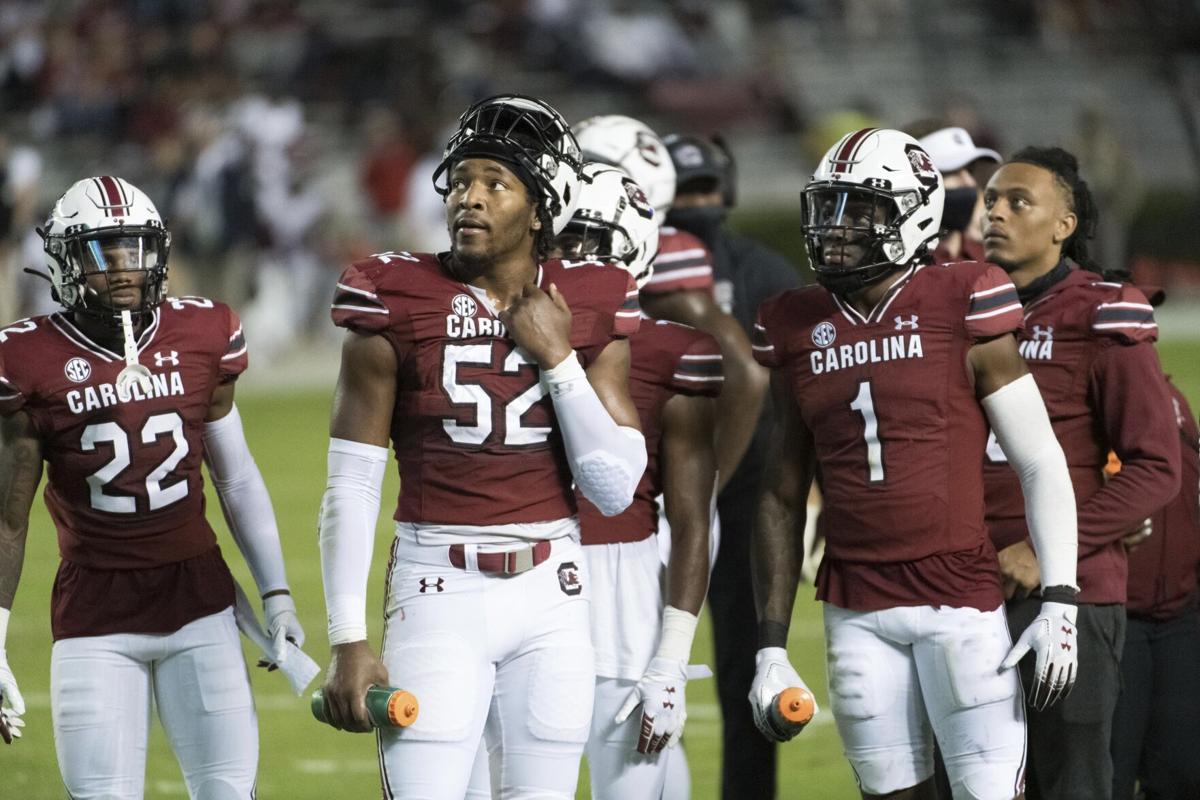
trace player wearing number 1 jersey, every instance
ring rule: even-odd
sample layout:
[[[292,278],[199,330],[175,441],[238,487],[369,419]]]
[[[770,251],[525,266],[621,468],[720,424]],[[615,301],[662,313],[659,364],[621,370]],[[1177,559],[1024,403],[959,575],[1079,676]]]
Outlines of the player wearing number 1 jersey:
[[[333,657],[324,688],[332,722],[343,730],[369,731],[362,697],[370,684],[391,682],[416,694],[421,712],[411,727],[380,732],[380,764],[385,797],[464,797],[480,740],[485,733],[500,797],[572,797],[591,715],[594,671],[588,614],[589,581],[580,543],[573,484],[607,516],[627,508],[647,463],[645,445],[628,391],[629,337],[638,328],[637,288],[629,274],[614,266],[543,258],[550,240],[566,225],[579,198],[579,147],[560,114],[542,101],[508,94],[478,102],[464,113],[435,178],[445,200],[452,250],[442,254],[384,253],[347,267],[339,281],[332,308],[334,323],[347,329],[331,429],[329,476],[321,518],[322,565]],[[401,478],[380,660],[366,643],[365,597],[380,488],[389,441],[394,448]]]
[[[45,462],[47,470],[46,502],[57,530],[61,560],[52,596],[51,700],[57,753],[66,790],[71,797],[141,798],[152,696],[193,798],[251,798],[255,787],[258,745],[255,713],[233,613],[235,587],[206,516],[200,463],[206,462],[232,530],[258,585],[280,656],[287,637],[304,640],[290,597],[270,499],[246,444],[234,402],[234,382],[247,366],[246,346],[236,313],[208,299],[165,297],[169,236],[148,197],[122,179],[104,176],[77,182],[56,204],[43,233],[54,295],[68,310],[18,322],[0,330],[0,486],[5,513],[0,520],[0,648],[21,567],[29,510]],[[0,649],[0,692],[20,712],[21,695]]]
[[[831,708],[864,797],[932,797],[934,735],[942,748],[955,798],[1014,798],[1023,792],[1024,717],[1020,683],[1012,666],[1031,647],[1037,654],[1036,703],[1051,702],[1071,687],[1074,665],[1075,518],[1067,469],[1037,390],[1022,361],[1011,333],[1022,324],[1016,290],[1000,269],[980,262],[944,267],[925,264],[940,227],[944,188],[927,154],[913,138],[896,131],[867,129],[848,134],[825,155],[803,195],[803,215],[809,253],[821,286],[785,292],[760,307],[755,354],[773,370],[772,389],[779,417],[756,530],[756,590],[760,620],[758,667],[750,699],[759,728],[770,738],[788,739],[796,730],[778,728],[769,711],[779,691],[803,683],[787,661],[786,637],[799,576],[806,500],[815,471],[821,472],[828,542],[816,583],[824,608]],[[1042,612],[1013,648],[1005,622],[996,557],[984,528],[982,462],[989,420],[1010,453],[1019,458],[1031,529],[1042,561]]]

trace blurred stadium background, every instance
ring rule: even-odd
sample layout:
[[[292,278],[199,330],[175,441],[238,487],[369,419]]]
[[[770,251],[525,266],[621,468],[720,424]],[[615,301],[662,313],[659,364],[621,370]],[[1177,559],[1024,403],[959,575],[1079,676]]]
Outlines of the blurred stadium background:
[[[977,143],[1007,153],[1027,144],[1061,144],[1076,152],[1101,206],[1100,261],[1131,266],[1138,281],[1166,286],[1169,299],[1160,312],[1163,362],[1195,404],[1200,401],[1200,149],[1195,105],[1200,99],[1200,5],[1193,0],[504,0],[89,0],[3,0],[0,14],[0,321],[53,310],[46,284],[21,270],[42,265],[35,231],[55,197],[80,176],[119,173],[149,192],[173,230],[172,290],[228,300],[243,313],[253,364],[239,392],[249,438],[275,500],[295,591],[314,657],[327,661],[314,521],[324,481],[325,428],[337,356],[337,337],[325,314],[330,284],[346,261],[376,251],[437,249],[445,243],[440,202],[428,181],[448,128],[472,98],[512,90],[546,97],[573,122],[596,113],[624,113],[646,120],[660,132],[723,133],[737,156],[740,184],[733,226],[773,244],[804,269],[796,199],[816,157],[843,132],[869,123],[898,127],[929,117],[968,128]],[[263,740],[260,797],[349,798],[376,796],[374,743],[316,725],[280,677],[255,674]],[[31,708],[25,741],[0,753],[4,798],[60,798],[48,703],[48,594],[57,558],[52,528],[39,503],[7,649]],[[857,797],[828,714],[782,752],[781,797]],[[689,687],[688,745],[696,799],[717,797],[719,715],[709,680]],[[790,651],[824,703],[822,642],[818,610],[803,593]],[[148,770],[147,797],[182,797],[184,786],[162,735],[155,735]],[[376,565],[381,582],[389,527],[382,523]],[[240,579],[249,580],[227,537],[222,540]],[[707,660],[710,640],[702,633],[693,660]]]

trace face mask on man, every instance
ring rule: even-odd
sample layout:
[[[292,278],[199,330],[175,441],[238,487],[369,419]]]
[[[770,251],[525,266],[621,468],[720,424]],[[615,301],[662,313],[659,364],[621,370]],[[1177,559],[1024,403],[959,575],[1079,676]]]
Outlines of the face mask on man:
[[[666,224],[680,229],[696,236],[700,239],[711,249],[718,238],[720,229],[727,215],[727,209],[723,206],[713,205],[671,209],[666,216]]]
[[[946,190],[942,218],[942,229],[957,232],[965,231],[971,221],[974,211],[978,194],[977,188],[972,186],[967,186]]]

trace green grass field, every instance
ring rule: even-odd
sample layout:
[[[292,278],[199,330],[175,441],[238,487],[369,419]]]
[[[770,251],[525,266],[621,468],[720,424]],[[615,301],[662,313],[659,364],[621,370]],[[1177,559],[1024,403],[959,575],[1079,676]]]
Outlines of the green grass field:
[[[250,442],[271,491],[280,524],[291,583],[309,640],[307,651],[324,665],[328,657],[324,636],[324,612],[316,537],[317,510],[324,483],[329,392],[323,391],[282,395],[248,394],[239,399]],[[255,669],[253,673],[262,741],[258,796],[292,800],[378,797],[377,770],[372,737],[339,733],[310,719],[305,701],[290,695],[284,678]],[[33,517],[22,584],[18,594],[8,637],[8,655],[29,707],[25,737],[12,748],[0,748],[0,796],[17,800],[39,800],[64,797],[56,763],[49,705],[49,593],[57,561],[55,537],[43,505],[37,503]],[[823,713],[802,736],[781,748],[780,797],[837,800],[859,797],[829,713]],[[720,720],[711,680],[694,682],[688,687],[689,713],[686,742],[693,782],[693,797],[702,800],[718,797]],[[796,608],[789,646],[794,665],[815,689],[821,707],[826,707],[822,633],[817,603],[811,602],[811,590],[803,589]],[[163,734],[155,727],[147,767],[146,798],[185,797],[184,785]],[[1160,347],[1165,368],[1194,403],[1200,406],[1200,342],[1169,342]],[[369,603],[372,641],[379,642],[382,579],[391,529],[384,513],[379,529]],[[253,587],[247,570],[221,523],[221,544],[237,578],[247,587]],[[711,641],[706,624],[701,627],[692,660],[710,661]],[[395,477],[391,478],[383,496],[395,497]],[[210,499],[210,516],[218,523],[217,504]],[[585,779],[579,797],[588,797]]]

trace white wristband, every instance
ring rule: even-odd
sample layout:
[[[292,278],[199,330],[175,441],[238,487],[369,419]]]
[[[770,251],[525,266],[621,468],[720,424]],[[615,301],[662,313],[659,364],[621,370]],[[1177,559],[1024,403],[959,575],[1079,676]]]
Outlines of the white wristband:
[[[579,380],[587,381],[587,374],[578,358],[577,352],[572,350],[570,354],[559,364],[547,370],[541,371],[541,379],[545,388],[553,399],[558,399],[571,395]]]
[[[669,605],[664,610],[663,615],[661,637],[656,657],[686,664],[690,658],[691,649],[699,617]]]
[[[11,613],[10,609],[0,607],[0,652],[4,651],[6,647],[5,643],[6,639],[9,620]]]

